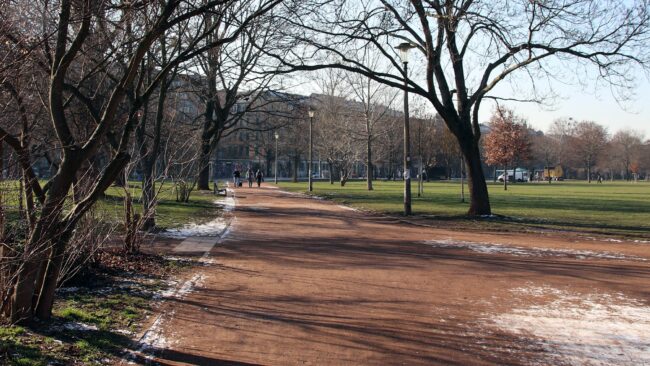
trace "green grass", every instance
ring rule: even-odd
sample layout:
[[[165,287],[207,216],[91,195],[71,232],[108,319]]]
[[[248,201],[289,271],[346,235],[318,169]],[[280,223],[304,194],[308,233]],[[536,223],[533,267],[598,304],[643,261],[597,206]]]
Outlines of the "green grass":
[[[178,227],[190,222],[200,223],[205,222],[210,220],[219,214],[220,209],[214,205],[214,201],[219,199],[210,192],[194,190],[191,195],[188,203],[177,202],[172,182],[164,182],[158,195],[158,204],[156,208],[156,222],[157,226],[165,228]],[[97,210],[117,221],[122,220],[124,209],[124,202],[125,192],[123,187],[110,187],[106,192],[105,197],[98,202]],[[129,189],[130,193],[134,200],[134,204],[139,213],[141,211],[141,205],[139,201],[141,194],[141,186],[139,182],[130,182]]]
[[[169,228],[178,227],[190,222],[200,223],[208,221],[219,215],[220,209],[213,204],[218,198],[209,192],[194,190],[191,195],[188,203],[177,202],[172,182],[164,182],[156,188],[161,190],[158,195],[158,205],[156,209],[156,225],[162,228]],[[104,221],[115,223],[124,222],[124,199],[126,195],[125,188],[112,186],[105,192],[105,196],[97,201],[95,212]],[[9,208],[6,213],[10,223],[19,221],[17,212],[18,202],[18,181],[2,181],[0,185],[0,194],[2,194],[2,204]],[[134,201],[134,206],[138,212],[142,212],[140,200],[141,192],[141,182],[129,182],[129,191]]]
[[[135,332],[137,323],[142,320],[146,314],[151,313],[151,305],[149,297],[145,297],[130,293],[112,293],[100,296],[92,293],[79,292],[58,301],[53,313],[57,320],[68,322],[77,322],[96,326],[98,330],[88,331],[65,330],[56,334],[68,343],[72,344],[76,353],[75,358],[89,364],[98,364],[100,360],[113,356],[118,355],[131,344],[130,339],[122,334],[116,333],[114,329],[128,329]]]
[[[60,364],[77,364],[80,360],[85,365],[98,365],[105,364],[105,360],[115,360],[123,354],[124,350],[136,346],[128,336],[117,331],[127,330],[135,333],[145,317],[153,312],[152,296],[164,286],[163,281],[154,280],[143,283],[134,289],[114,289],[110,292],[97,292],[84,288],[68,293],[64,293],[55,303],[52,321],[39,323],[30,328],[0,325],[0,365],[50,365],[53,360]],[[81,323],[91,326],[96,326],[97,330],[82,330],[62,328],[63,323]]]
[[[573,229],[580,231],[613,233],[635,235],[650,234],[650,182],[606,182],[602,184],[582,182],[565,182],[541,183],[525,183],[511,184],[506,192],[501,184],[488,183],[493,214],[507,216],[507,221],[543,227]],[[367,210],[399,215],[403,208],[403,182],[392,182],[374,181],[374,191],[367,191],[365,181],[352,181],[341,187],[337,184],[331,185],[327,182],[316,182],[314,186],[314,194],[328,198],[340,203]],[[469,204],[460,202],[460,182],[435,182],[425,183],[423,197],[416,197],[417,183],[413,181],[413,213],[417,215],[435,215],[447,220],[460,217],[467,211]],[[306,183],[279,183],[282,188],[292,191],[306,192]],[[466,186],[466,199],[469,200],[469,194]]]
[[[127,292],[123,293],[111,293],[98,296],[96,294],[85,292],[81,292],[68,295],[61,299],[55,304],[54,315],[64,321],[74,321],[94,325],[101,331],[107,331],[111,329],[128,329],[135,326],[138,321],[142,319],[147,311],[151,310],[150,297],[143,294]],[[149,291],[154,291],[158,289],[156,282],[149,285]]]
[[[47,365],[55,361],[63,365],[63,359],[55,354],[61,354],[66,352],[65,347],[50,337],[41,337],[35,334],[28,332],[25,328],[17,326],[0,326],[0,364],[5,365],[28,366]],[[46,354],[42,349],[47,349],[51,351]]]

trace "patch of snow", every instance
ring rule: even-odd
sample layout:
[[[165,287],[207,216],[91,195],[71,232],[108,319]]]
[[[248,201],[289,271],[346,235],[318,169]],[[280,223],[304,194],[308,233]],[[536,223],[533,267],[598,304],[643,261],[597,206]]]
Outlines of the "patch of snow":
[[[156,319],[152,325],[142,336],[138,341],[139,347],[137,353],[141,354],[145,354],[152,350],[161,349],[167,346],[169,342],[163,335],[163,329],[162,325],[163,321],[163,316],[159,315]],[[147,354],[145,358],[150,359],[154,356],[151,354]],[[173,310],[169,315],[173,315]]]
[[[352,211],[358,212],[359,210],[355,208],[343,205],[338,205],[337,207],[347,210]]]
[[[163,321],[164,316],[172,318],[174,314],[173,309],[171,312],[159,315],[149,329],[146,330],[138,342],[139,348],[135,353],[131,353],[127,356],[132,360],[135,358],[135,354],[142,354],[148,359],[152,359],[156,350],[164,348],[168,346],[171,342],[164,336]],[[197,274],[186,281],[179,287],[177,282],[171,282],[175,285],[156,295],[155,298],[171,299],[172,298],[180,299],[191,292],[195,287],[200,286],[205,278],[204,274]],[[207,253],[202,257],[207,257]]]
[[[533,305],[493,317],[491,321],[499,328],[529,338],[547,351],[552,359],[551,363],[565,363],[571,365],[650,365],[650,307],[637,300],[626,297],[622,294],[596,294],[580,295],[549,287],[514,288],[514,293],[537,296],[550,296],[555,299],[549,303]]]
[[[226,212],[230,212],[234,210],[236,205],[235,199],[232,197],[233,195],[229,196],[227,196],[222,200],[215,201],[215,205],[216,204],[223,207],[223,208]]]
[[[117,333],[129,336],[133,336],[134,334],[134,332],[126,329],[116,329],[118,330],[113,330]]]
[[[168,229],[164,232],[160,233],[159,235],[164,237],[179,238],[185,238],[199,236],[201,237],[218,236],[224,231],[227,226],[227,221],[223,218],[219,217],[211,221],[203,224],[194,224],[196,223],[185,224],[182,228],[172,229]]]
[[[596,241],[607,242],[621,243],[624,242],[623,240],[614,238],[603,238],[591,237],[587,237],[587,239]]]
[[[215,259],[213,258],[207,258],[201,257],[196,261],[204,265],[209,265],[217,263]]]
[[[178,298],[182,298],[191,292],[197,287],[201,286],[205,278],[204,274],[195,274],[192,278],[188,280],[174,293],[174,297]]]
[[[220,236],[228,226],[228,222],[226,218],[222,217],[218,217],[213,220],[203,224],[189,223],[180,228],[168,229],[164,232],[158,234],[163,237],[177,238],[200,237]],[[234,209],[236,204],[233,197],[225,197],[224,199],[215,201],[215,205],[221,206],[225,212],[232,212]]]
[[[165,259],[171,261],[176,262],[189,263],[193,263],[195,260],[191,258],[186,257],[168,256],[164,256]]]
[[[162,291],[158,292],[153,295],[153,299],[156,300],[171,298],[173,298],[177,290],[177,287],[179,283],[176,281],[166,281],[167,287]]]
[[[98,329],[97,325],[88,324],[80,322],[68,322],[63,325],[63,329],[75,331],[97,331]]]
[[[287,191],[283,191],[284,194],[296,196],[303,196],[303,197],[307,195],[304,194],[299,192]]]
[[[514,246],[496,243],[478,242],[473,242],[449,239],[443,239],[441,240],[428,240],[423,243],[436,247],[454,249],[466,249],[485,254],[506,254],[515,256],[536,257],[574,257],[577,259],[588,259],[592,258],[603,259],[628,260],[645,261],[648,259],[634,256],[628,256],[618,253],[604,251],[578,250],[574,249],[552,248],[530,247],[524,247]]]
[[[585,239],[596,241],[606,242],[621,243],[627,243],[646,244],[650,244],[650,240],[634,239],[636,240],[627,240],[612,238],[604,238],[592,237],[588,237]]]

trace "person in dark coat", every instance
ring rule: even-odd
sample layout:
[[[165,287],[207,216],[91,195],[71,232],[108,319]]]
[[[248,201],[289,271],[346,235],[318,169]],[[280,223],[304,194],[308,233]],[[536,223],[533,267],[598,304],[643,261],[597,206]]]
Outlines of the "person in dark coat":
[[[256,173],[256,177],[258,189],[261,185],[261,183],[263,179],[263,175],[261,171],[261,170],[258,169]]]
[[[255,174],[251,168],[250,167],[247,171],[246,176],[248,182],[248,186],[250,189],[253,185],[253,182]]]
[[[238,169],[234,169],[236,170],[233,172],[234,183],[235,187],[239,187],[241,175],[239,170]]]

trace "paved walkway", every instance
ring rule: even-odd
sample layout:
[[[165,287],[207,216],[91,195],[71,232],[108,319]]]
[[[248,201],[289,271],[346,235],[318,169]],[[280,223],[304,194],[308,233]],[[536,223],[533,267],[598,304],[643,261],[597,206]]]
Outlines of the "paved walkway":
[[[212,248],[210,243],[196,242],[209,249],[209,263],[192,278],[193,290],[170,300],[164,317],[157,325],[162,336],[153,352],[159,364],[241,365],[254,364],[281,365],[380,365],[393,364],[416,365],[444,364],[463,365],[503,365],[548,364],[547,348],[527,335],[501,328],[493,319],[520,306],[550,302],[553,295],[534,293],[535,289],[553,289],[575,293],[617,293],[649,303],[650,270],[644,248],[635,245],[580,242],[558,238],[515,235],[487,235],[428,229],[354,211],[327,201],[318,200],[266,187],[261,189],[236,189],[236,219],[225,238]],[[617,255],[606,256],[613,247]]]

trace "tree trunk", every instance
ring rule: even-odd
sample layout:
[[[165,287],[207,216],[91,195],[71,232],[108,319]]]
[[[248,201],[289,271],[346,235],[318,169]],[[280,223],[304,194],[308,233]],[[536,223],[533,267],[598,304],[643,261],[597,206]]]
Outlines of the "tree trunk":
[[[155,192],[153,172],[154,166],[151,161],[147,161],[144,165],[142,183],[142,194],[143,218],[142,229],[148,231],[155,228]]]
[[[334,177],[333,166],[332,162],[329,160],[328,159],[329,177],[329,181],[332,186],[334,182]]]
[[[509,174],[507,172],[507,165],[508,164],[504,165],[504,190],[507,190],[507,183],[509,179]]]
[[[210,136],[204,131],[201,141],[201,148],[199,161],[199,165],[198,188],[200,190],[210,190],[210,165],[211,145]]]
[[[474,216],[491,215],[491,210],[488,191],[484,173],[482,169],[480,152],[478,142],[473,138],[463,140],[459,139],[463,141],[461,144],[461,148],[465,161],[467,173],[467,180],[470,193],[470,206],[468,212],[468,216]]]
[[[298,169],[300,156],[297,154],[293,156],[295,157],[294,158],[292,170],[292,182],[297,183],[298,181]]]
[[[494,172],[493,175],[493,183],[496,183],[497,181],[497,167],[495,164],[493,171]]]
[[[61,266],[61,256],[78,221],[81,217],[96,201],[100,193],[113,183],[130,158],[128,154],[118,153],[99,178],[91,194],[87,195],[81,203],[75,206],[63,217],[66,197],[71,187],[75,171],[79,170],[81,163],[85,158],[77,149],[65,151],[63,159],[49,189],[38,220],[24,249],[24,263],[18,271],[16,284],[12,299],[11,320],[15,323],[28,323],[33,317],[33,309],[38,304],[43,304],[38,311],[46,319],[51,312],[51,307]],[[48,263],[47,270],[40,270],[46,262]]]
[[[370,136],[368,136],[367,141],[367,190],[373,190],[372,177],[373,179],[372,151],[371,142],[372,140]]]
[[[125,188],[127,187],[127,183],[128,177],[124,174],[119,174],[119,175],[115,181],[114,184],[115,186]]]
[[[46,258],[47,253],[46,248],[54,248],[54,240],[59,236],[60,220],[63,208],[63,204],[72,184],[72,178],[79,165],[74,162],[68,162],[65,157],[60,165],[59,170],[48,191],[48,196],[31,236],[25,247],[24,252],[26,257],[23,266],[18,270],[16,284],[12,299],[11,320],[15,323],[22,323],[29,322],[32,318],[37,279],[41,268]],[[40,273],[41,277],[46,273]]]
[[[200,152],[199,161],[199,171],[197,183],[198,190],[210,190],[209,183],[210,178],[209,173],[209,164],[212,147],[211,141],[213,140],[213,136],[218,132],[214,120],[215,116],[216,104],[217,88],[215,70],[217,66],[214,60],[208,56],[208,67],[209,71],[207,77],[207,89],[208,93],[205,105],[205,112],[203,116],[204,121],[202,127]]]
[[[72,231],[68,227],[56,241],[49,261],[48,262],[47,267],[43,276],[43,284],[40,290],[36,307],[35,315],[40,319],[45,320],[51,317],[52,310],[59,274],[62,267],[64,256],[64,251],[66,244],[72,235]]]
[[[464,183],[463,170],[464,160],[461,155],[459,170],[460,168],[460,173],[461,193],[461,203],[464,203],[465,201],[465,192],[464,188],[465,184]]]
[[[587,165],[587,177],[588,183],[591,183],[591,165],[589,162]]]

